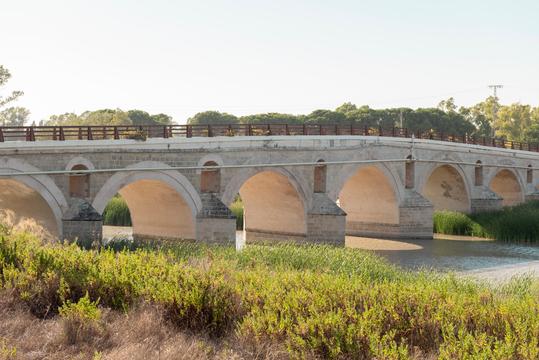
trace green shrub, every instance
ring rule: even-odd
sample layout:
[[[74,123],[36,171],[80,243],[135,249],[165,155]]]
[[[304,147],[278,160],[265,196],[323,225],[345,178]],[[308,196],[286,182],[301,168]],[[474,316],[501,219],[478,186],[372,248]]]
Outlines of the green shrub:
[[[100,322],[101,318],[101,312],[98,306],[99,299],[94,302],[91,301],[87,292],[86,295],[74,303],[68,300],[59,309],[59,313],[63,321],[64,334],[68,344],[74,344],[83,341],[89,341],[97,335],[101,333],[103,329]]]
[[[243,222],[244,210],[243,203],[240,197],[238,196],[237,196],[234,202],[231,204],[230,209],[235,216],[236,216],[236,229],[238,230],[242,230],[243,228]]]
[[[132,226],[132,224],[130,212],[126,202],[121,196],[117,195],[111,199],[105,208],[103,212],[103,224],[111,226]]]
[[[39,306],[60,312],[63,318],[77,319],[66,328],[66,334],[75,334],[70,341],[86,339],[98,326],[80,334],[76,331],[82,324],[93,323],[100,317],[96,298],[102,307],[127,311],[140,301],[153,303],[164,310],[166,318],[180,327],[217,336],[234,332],[244,344],[278,344],[286,347],[292,358],[324,358],[403,359],[423,357],[434,358],[536,359],[539,355],[539,288],[536,281],[522,280],[498,289],[445,274],[404,271],[365,251],[324,246],[248,246],[239,253],[232,247],[204,246],[193,244],[115,252],[111,250],[83,250],[75,245],[59,244],[41,244],[33,237],[22,234],[0,234],[0,279],[3,288],[10,288],[27,303],[40,302]]]

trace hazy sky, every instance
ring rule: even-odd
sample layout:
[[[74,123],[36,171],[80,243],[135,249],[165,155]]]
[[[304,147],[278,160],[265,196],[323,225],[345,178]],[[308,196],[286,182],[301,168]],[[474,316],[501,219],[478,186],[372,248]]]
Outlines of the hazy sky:
[[[378,107],[409,106],[435,106],[440,100],[453,95],[459,105],[469,105],[489,96],[488,84],[499,83],[506,85],[498,94],[503,103],[520,102],[539,105],[539,0],[497,0],[305,1],[221,1],[111,0],[107,1],[3,0],[0,4],[0,63],[9,68],[13,75],[7,90],[24,89],[25,95],[17,103],[32,110],[32,119],[37,121],[52,114],[107,108],[142,109],[152,113],[165,112],[181,123],[198,111],[213,109],[238,115],[263,112],[306,113],[319,108],[334,108],[346,101]]]

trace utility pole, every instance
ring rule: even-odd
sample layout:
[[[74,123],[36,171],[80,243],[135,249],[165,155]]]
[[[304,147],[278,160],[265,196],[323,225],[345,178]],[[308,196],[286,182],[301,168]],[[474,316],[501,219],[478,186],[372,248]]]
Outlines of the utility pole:
[[[497,118],[497,99],[498,101],[497,94],[497,89],[499,89],[503,88],[503,85],[499,84],[495,84],[493,85],[489,85],[487,86],[493,90],[494,103],[493,101],[493,110],[492,108],[493,114],[492,134],[493,139],[495,136],[495,126]]]

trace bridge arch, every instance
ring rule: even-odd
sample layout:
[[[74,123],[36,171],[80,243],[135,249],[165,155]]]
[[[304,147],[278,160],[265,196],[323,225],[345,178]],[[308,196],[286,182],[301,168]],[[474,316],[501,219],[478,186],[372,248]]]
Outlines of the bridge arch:
[[[501,168],[494,172],[491,177],[489,183],[489,188],[499,196],[502,198],[502,206],[512,206],[524,202],[524,193],[523,189],[525,189],[524,185],[519,175],[515,170],[507,168]]]
[[[147,161],[130,166],[133,171],[116,173],[108,179],[98,192],[93,202],[93,206],[99,213],[103,212],[109,200],[118,193],[124,198],[130,210],[133,226],[133,234],[142,236],[168,238],[196,239],[196,217],[202,208],[201,199],[193,185],[181,174],[174,170],[160,170],[152,171],[136,170],[143,168],[165,168],[170,166],[159,162]]]
[[[22,161],[10,158],[5,158],[0,161],[0,209],[14,217],[12,220],[16,223],[21,223],[27,219],[32,219],[48,233],[43,235],[55,238],[61,238],[62,234],[62,215],[68,208],[67,202],[61,191],[52,179],[46,175],[24,175],[13,177],[2,177],[1,173],[11,173],[34,172],[39,171],[39,169]]]
[[[252,239],[261,240],[280,240],[284,239],[299,240],[307,235],[307,220],[308,198],[300,182],[290,170],[282,168],[246,168],[241,170],[228,182],[222,197],[223,204],[229,206],[239,193],[244,207],[244,227],[248,242]]]
[[[471,190],[464,171],[460,166],[448,164],[435,164],[426,171],[422,181],[420,192],[426,198],[433,204],[435,210],[448,210],[468,213],[471,209],[471,202],[470,198]]]
[[[370,234],[381,233],[382,227],[389,225],[395,226],[399,224],[399,208],[401,196],[400,186],[395,177],[385,165],[357,165],[355,166],[347,166],[342,170],[330,195],[347,214],[346,221],[347,234]]]

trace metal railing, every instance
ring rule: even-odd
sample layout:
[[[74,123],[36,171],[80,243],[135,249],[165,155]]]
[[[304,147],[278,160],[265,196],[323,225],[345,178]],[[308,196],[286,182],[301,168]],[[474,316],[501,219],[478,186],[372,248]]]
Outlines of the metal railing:
[[[40,126],[0,127],[0,142],[13,141],[29,141],[52,140],[56,141],[75,140],[133,139],[159,138],[237,136],[280,136],[335,135],[351,135],[378,136],[425,139],[519,150],[539,152],[539,144],[533,143],[510,141],[500,138],[490,138],[465,135],[456,135],[432,130],[421,132],[412,132],[405,128],[384,128],[380,127],[376,128],[356,125],[333,124],[215,124],[213,125],[147,125],[137,126],[129,125],[107,126]]]

